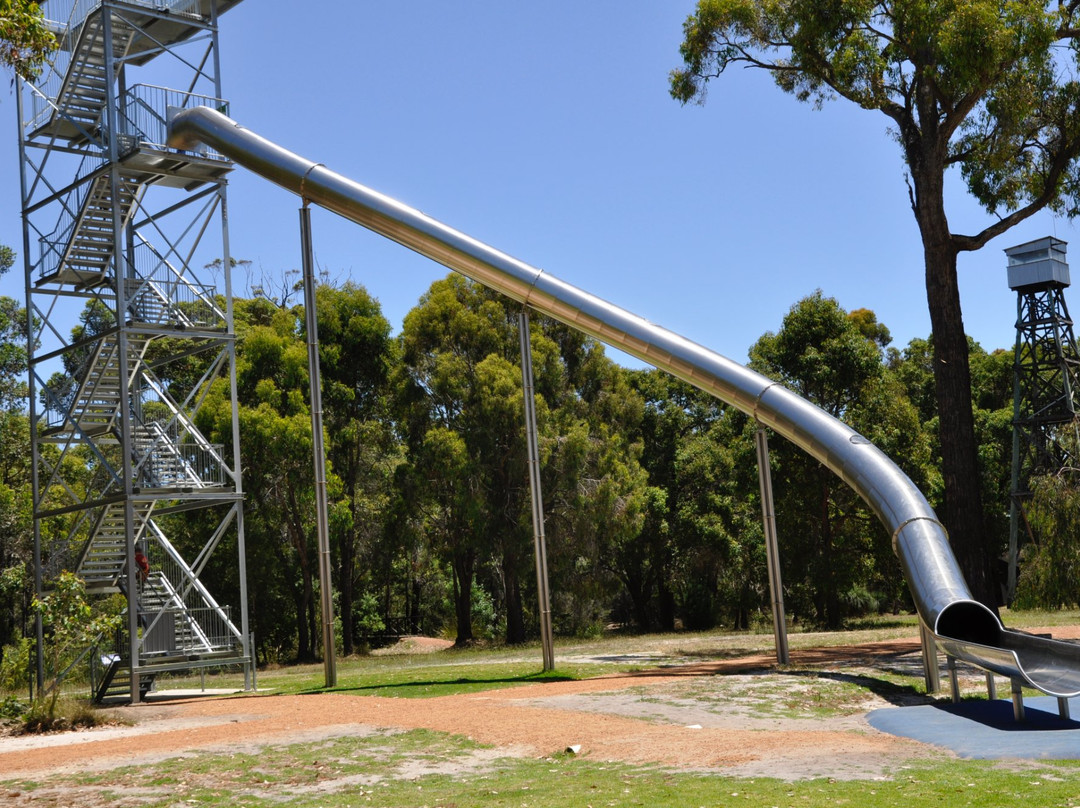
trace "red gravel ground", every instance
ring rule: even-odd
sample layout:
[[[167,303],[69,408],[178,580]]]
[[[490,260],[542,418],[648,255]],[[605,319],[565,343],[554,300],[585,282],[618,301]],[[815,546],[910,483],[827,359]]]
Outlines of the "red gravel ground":
[[[116,712],[128,725],[36,737],[12,736],[0,738],[0,779],[141,764],[200,750],[250,750],[264,744],[283,744],[385,729],[425,728],[464,736],[494,747],[505,756],[546,756],[575,745],[590,758],[750,775],[770,775],[793,779],[818,776],[873,777],[907,759],[941,753],[929,747],[874,731],[860,716],[816,720],[751,719],[735,714],[726,721],[713,710],[702,724],[671,723],[588,708],[590,698],[644,688],[651,699],[626,699],[629,703],[662,701],[664,689],[693,678],[771,668],[774,657],[757,656],[628,674],[618,674],[582,681],[546,683],[480,693],[423,699],[392,698],[338,694],[296,695],[248,695],[231,698],[202,698],[125,707]],[[873,659],[918,652],[917,641],[896,641],[794,652],[794,665],[873,664]]]

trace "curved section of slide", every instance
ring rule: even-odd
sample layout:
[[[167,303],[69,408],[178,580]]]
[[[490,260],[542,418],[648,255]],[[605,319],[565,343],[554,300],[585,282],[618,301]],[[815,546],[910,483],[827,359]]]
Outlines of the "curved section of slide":
[[[1019,679],[1053,696],[1080,696],[1080,647],[1006,630],[993,612],[974,600],[949,546],[946,531],[919,490],[887,456],[854,430],[777,383],[741,365],[453,229],[416,210],[278,146],[214,110],[202,107],[170,111],[170,147],[190,151],[203,142],[242,166],[317,205],[334,212],[540,312],[561,321],[677,377],[742,410],[816,458],[851,486],[869,505],[889,531],[922,620],[930,627],[947,653],[1004,676]]]

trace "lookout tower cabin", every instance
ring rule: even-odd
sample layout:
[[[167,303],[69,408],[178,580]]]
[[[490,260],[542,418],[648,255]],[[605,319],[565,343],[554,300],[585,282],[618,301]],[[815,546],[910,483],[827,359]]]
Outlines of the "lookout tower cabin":
[[[1019,546],[1027,536],[1023,511],[1031,496],[1029,481],[1036,474],[1054,473],[1068,463],[1078,448],[1075,399],[1080,363],[1072,322],[1065,302],[1064,291],[1070,284],[1070,274],[1066,256],[1066,242],[1053,237],[1046,237],[1006,249],[1008,284],[1017,294],[1016,342],[1014,357],[1014,414],[1008,582],[1006,596],[1009,601],[1015,593]]]
[[[236,664],[251,673],[235,379],[235,356],[225,178],[233,166],[214,151],[178,152],[165,146],[167,109],[205,105],[226,111],[218,69],[218,18],[240,0],[48,0],[42,7],[60,46],[51,63],[36,79],[20,79],[17,95],[26,301],[31,316],[30,367],[36,588],[46,595],[61,572],[77,574],[90,596],[119,599],[126,610],[124,628],[115,637],[102,637],[72,663],[70,681],[88,682],[94,697],[141,698],[161,673]],[[38,686],[62,673],[45,669],[47,632],[38,627]],[[205,401],[231,400],[231,418],[199,419]],[[207,581],[229,582],[226,592],[213,593]]]
[[[1011,289],[1021,292],[1042,291],[1053,287],[1064,288],[1070,286],[1070,274],[1066,256],[1067,243],[1054,237],[1046,237],[1005,249],[1008,262],[1008,282]]]

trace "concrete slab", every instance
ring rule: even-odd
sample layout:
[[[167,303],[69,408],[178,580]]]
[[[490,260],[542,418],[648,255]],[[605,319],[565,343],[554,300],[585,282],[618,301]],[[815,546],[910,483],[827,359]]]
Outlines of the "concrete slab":
[[[1059,718],[1057,699],[1043,696],[1024,698],[1026,721],[1014,721],[1012,700],[970,700],[955,704],[941,704],[879,709],[867,714],[868,722],[877,729],[892,734],[947,748],[964,758],[981,759],[997,759],[1008,758],[1074,760],[1080,759],[1080,721]],[[1080,715],[1080,698],[1070,699],[1070,715]]]

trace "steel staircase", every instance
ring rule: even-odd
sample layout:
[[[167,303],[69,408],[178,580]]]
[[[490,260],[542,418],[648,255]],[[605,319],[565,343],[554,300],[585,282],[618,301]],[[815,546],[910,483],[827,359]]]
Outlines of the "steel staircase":
[[[65,40],[74,39],[75,45],[71,49],[70,67],[55,98],[52,114],[35,136],[48,134],[77,143],[89,141],[98,136],[103,125],[103,116],[108,97],[108,90],[131,44],[135,31],[121,16],[114,16],[112,23],[112,42],[106,44],[104,15],[98,10],[83,20],[77,33],[67,32]],[[113,75],[108,75],[106,68],[106,48],[111,46],[114,66]]]
[[[88,437],[98,436],[118,428],[122,386],[129,382],[121,376],[120,342],[116,333],[104,337],[98,342],[66,391],[54,391],[56,399],[48,404],[48,427],[43,433],[48,436],[75,430]],[[149,336],[128,335],[127,371],[130,376],[140,364],[150,342]]]
[[[123,502],[114,502],[104,507],[92,529],[78,560],[75,572],[84,580],[88,593],[108,591],[116,591],[127,572],[127,552],[125,522],[125,507]],[[136,529],[136,542],[144,535],[154,507],[154,501],[134,501],[133,506]]]
[[[229,310],[199,272],[205,255],[222,257],[228,282],[230,269],[223,179],[233,164],[211,150],[181,151],[166,146],[169,110],[204,105],[227,110],[219,76],[217,19],[241,0],[50,0],[44,11],[60,45],[39,76],[20,80],[19,135],[24,243],[38,247],[27,266],[27,309],[40,316],[28,358],[33,388],[34,526],[51,519],[47,530],[34,530],[42,592],[66,569],[75,572],[94,596],[125,595],[128,611],[124,631],[80,657],[79,665],[93,659],[92,690],[99,699],[114,694],[138,699],[160,673],[227,664],[251,666],[246,603],[236,622],[199,579],[209,557],[234,533],[243,547],[242,489],[236,455],[202,437],[194,422],[211,384],[236,370],[235,340]],[[185,528],[186,512],[201,511],[212,526],[177,549],[164,531]],[[149,557],[151,577],[138,588],[129,579],[135,549]],[[237,559],[241,593],[247,583],[243,557]],[[81,304],[84,312],[73,329],[72,314]]]
[[[102,677],[94,689],[94,701],[98,703],[114,701],[130,701],[130,659],[123,659],[120,655],[112,654],[103,659],[104,668]],[[140,674],[140,698],[144,698],[151,691],[155,677],[153,672]]]
[[[74,207],[78,209],[77,217],[70,223],[65,223],[66,215],[62,217],[55,231],[63,245],[52,249],[56,241],[42,241],[46,252],[52,250],[56,258],[55,263],[42,263],[38,283],[53,283],[70,284],[78,288],[86,288],[102,283],[105,279],[114,255],[114,197],[110,173],[102,170],[83,187],[82,196]],[[142,177],[120,174],[116,195],[116,200],[122,225],[127,226],[145,187]]]

